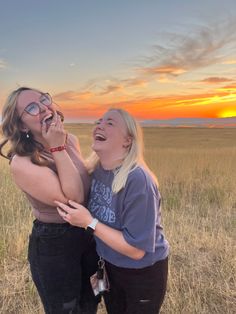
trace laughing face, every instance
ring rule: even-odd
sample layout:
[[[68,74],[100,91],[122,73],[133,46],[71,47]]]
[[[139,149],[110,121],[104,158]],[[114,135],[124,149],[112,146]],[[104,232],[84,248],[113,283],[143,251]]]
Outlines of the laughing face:
[[[131,139],[128,133],[127,127],[122,117],[118,111],[114,110],[110,110],[100,119],[99,119],[93,131],[93,143],[92,147],[95,152],[99,155],[106,153],[110,155],[108,156],[113,156],[117,158],[123,158],[127,150],[131,143]]]
[[[51,124],[52,119],[55,112],[55,109],[51,99],[50,95],[46,94],[42,94],[39,92],[32,90],[25,90],[20,93],[17,100],[17,111],[22,122],[22,131],[27,132],[30,130],[33,134],[41,134],[41,130],[44,120],[48,126]]]

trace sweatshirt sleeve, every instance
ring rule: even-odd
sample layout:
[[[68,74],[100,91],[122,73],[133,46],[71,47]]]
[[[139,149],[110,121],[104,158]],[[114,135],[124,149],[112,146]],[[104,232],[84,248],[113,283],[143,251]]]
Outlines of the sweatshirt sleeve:
[[[155,250],[156,227],[157,217],[159,213],[160,201],[160,195],[157,188],[150,175],[140,168],[136,168],[129,176],[127,182],[126,191],[122,216],[122,230],[125,240],[131,245],[147,252],[154,252]]]

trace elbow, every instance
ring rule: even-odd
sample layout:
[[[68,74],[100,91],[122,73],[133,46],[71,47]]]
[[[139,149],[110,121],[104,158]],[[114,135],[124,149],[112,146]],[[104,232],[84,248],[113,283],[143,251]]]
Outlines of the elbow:
[[[131,258],[135,260],[139,260],[143,258],[145,254],[145,251],[137,249],[133,252],[132,256],[130,256]]]
[[[85,201],[85,197],[83,192],[81,193],[76,192],[78,191],[70,191],[70,193],[65,193],[66,198],[70,200],[72,200],[80,204],[83,204]]]

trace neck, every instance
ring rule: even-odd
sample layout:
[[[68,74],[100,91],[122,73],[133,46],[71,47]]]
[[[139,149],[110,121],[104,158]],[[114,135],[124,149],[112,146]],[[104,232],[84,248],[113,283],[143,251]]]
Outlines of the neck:
[[[123,160],[122,158],[109,158],[106,156],[99,156],[99,159],[101,164],[103,168],[103,169],[108,170],[113,170],[118,167],[122,164]]]
[[[40,136],[34,135],[34,139],[41,144],[42,144],[45,149],[49,151],[50,148],[48,144],[45,140],[43,140],[45,139]]]

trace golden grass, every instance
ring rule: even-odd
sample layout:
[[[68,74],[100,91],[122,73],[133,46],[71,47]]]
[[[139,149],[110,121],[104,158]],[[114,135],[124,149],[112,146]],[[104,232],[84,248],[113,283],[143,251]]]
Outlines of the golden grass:
[[[167,293],[161,314],[182,314],[199,313],[230,314],[234,312],[236,299],[235,288],[235,225],[236,193],[236,129],[174,129],[144,128],[147,163],[158,177],[163,200],[162,207],[162,214],[165,233],[171,246],[169,280]],[[31,280],[27,260],[27,244],[33,218],[31,214],[30,206],[12,182],[9,173],[7,161],[0,159],[0,195],[1,199],[0,218],[0,313],[13,314],[39,314],[43,313],[35,288]],[[90,137],[91,125],[67,125],[68,129],[79,137],[82,151],[85,156],[89,154],[91,141]],[[105,313],[101,306],[99,313]]]

